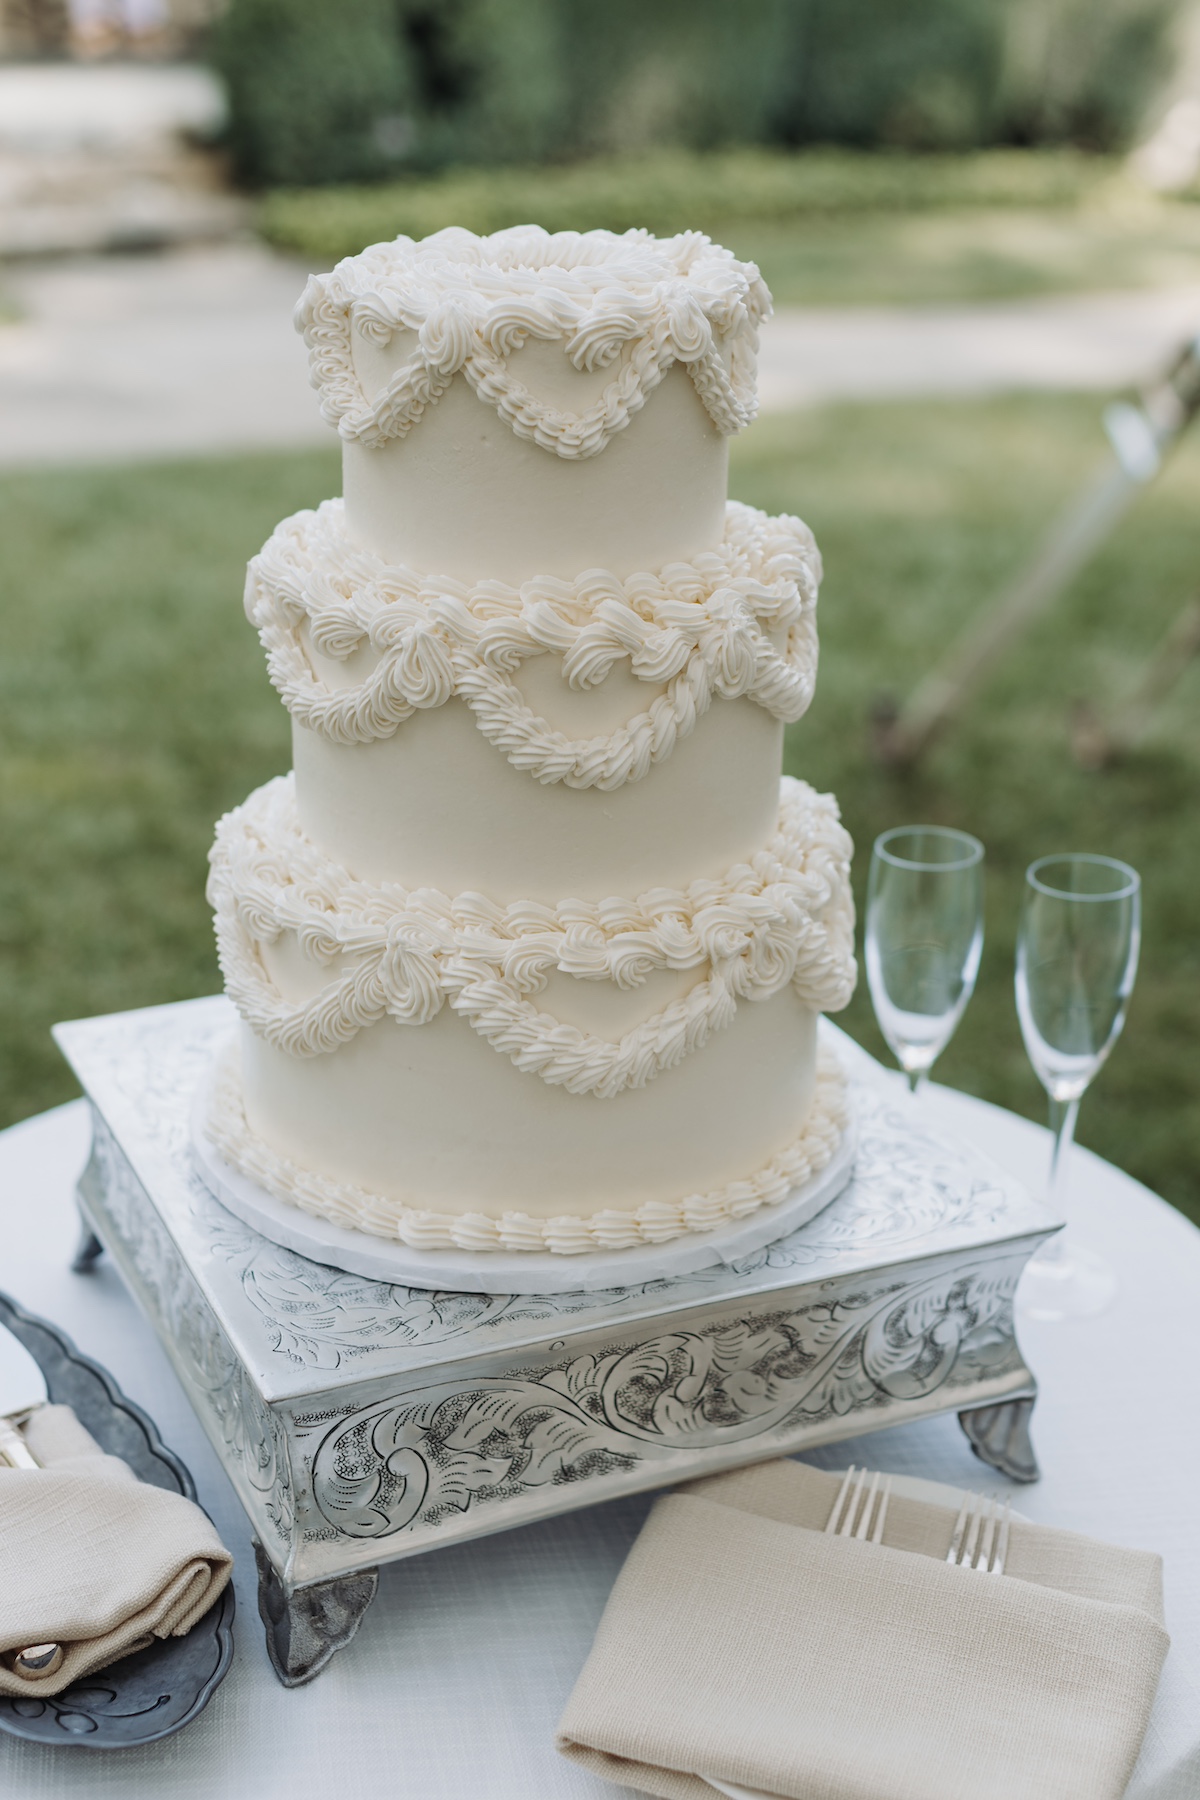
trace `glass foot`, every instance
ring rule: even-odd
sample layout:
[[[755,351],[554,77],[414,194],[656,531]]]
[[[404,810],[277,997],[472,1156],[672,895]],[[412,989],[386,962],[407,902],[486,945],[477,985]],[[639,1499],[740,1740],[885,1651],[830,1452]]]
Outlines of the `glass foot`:
[[[1088,1248],[1069,1243],[1058,1255],[1036,1254],[1027,1265],[1017,1290],[1016,1305],[1019,1315],[1040,1322],[1057,1322],[1098,1315],[1108,1308],[1116,1293],[1118,1284],[1116,1274],[1103,1258]]]

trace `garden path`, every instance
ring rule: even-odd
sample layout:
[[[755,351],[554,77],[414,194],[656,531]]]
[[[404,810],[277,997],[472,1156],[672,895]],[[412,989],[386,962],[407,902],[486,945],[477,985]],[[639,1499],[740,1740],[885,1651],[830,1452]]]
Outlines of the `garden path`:
[[[0,466],[130,460],[331,442],[306,380],[305,356],[289,320],[306,272],[298,265],[249,240],[141,256],[117,255],[8,265],[0,285],[16,316],[0,326]],[[990,394],[1019,389],[1113,390],[1151,376],[1184,337],[1200,329],[1200,284],[1190,287],[957,306],[782,309],[764,336],[760,387],[764,409],[778,410],[849,399]]]

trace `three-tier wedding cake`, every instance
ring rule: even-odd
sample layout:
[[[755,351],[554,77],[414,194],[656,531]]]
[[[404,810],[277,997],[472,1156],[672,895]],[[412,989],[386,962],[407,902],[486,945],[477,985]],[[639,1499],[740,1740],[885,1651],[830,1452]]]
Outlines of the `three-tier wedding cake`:
[[[343,439],[344,497],[286,520],[250,565],[245,603],[294,726],[294,774],[270,782],[218,825],[210,885],[223,971],[243,1026],[213,1080],[205,1131],[223,1161],[273,1195],[328,1220],[417,1247],[578,1252],[671,1240],[775,1206],[829,1163],[845,1127],[842,1076],[817,1047],[817,1013],[845,1005],[855,980],[848,841],[831,798],[781,774],[783,728],[808,707],[816,677],[818,552],[804,524],[726,501],[728,438],[754,418],[757,332],[771,305],[758,271],[700,235],[546,233],[528,226],[480,238],[460,229],[375,246],[310,281],[297,310],[324,416]]]

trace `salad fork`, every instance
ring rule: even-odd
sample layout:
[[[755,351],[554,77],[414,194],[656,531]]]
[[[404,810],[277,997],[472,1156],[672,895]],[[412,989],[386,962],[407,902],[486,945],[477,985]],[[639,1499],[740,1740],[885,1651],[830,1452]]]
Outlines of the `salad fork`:
[[[965,1494],[955,1525],[946,1559],[947,1563],[991,1574],[1002,1574],[1007,1553],[1011,1515],[1011,1500],[1006,1501],[1001,1514],[997,1495],[985,1496],[969,1492]]]
[[[949,1564],[996,1575],[1003,1573],[1008,1550],[1011,1516],[1011,1499],[1001,1509],[998,1495],[964,1494],[945,1561]],[[877,1471],[868,1478],[869,1472],[851,1465],[843,1478],[824,1529],[825,1533],[878,1544],[882,1543],[893,1478]]]
[[[826,1534],[838,1535],[878,1544],[882,1543],[888,1505],[892,1484],[891,1476],[883,1477],[883,1486],[880,1490],[881,1473],[877,1470],[872,1476],[864,1501],[863,1492],[868,1473],[865,1467],[857,1472],[858,1478],[851,1491],[851,1484],[857,1471],[852,1464],[845,1475],[824,1530]],[[875,1511],[873,1530],[870,1523],[873,1507]]]

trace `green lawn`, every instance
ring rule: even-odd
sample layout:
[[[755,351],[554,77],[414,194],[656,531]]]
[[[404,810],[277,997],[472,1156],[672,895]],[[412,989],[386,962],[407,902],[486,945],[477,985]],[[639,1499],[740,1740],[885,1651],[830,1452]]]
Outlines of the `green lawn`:
[[[1114,698],[1197,581],[1200,434],[1184,448],[1096,566],[996,675],[960,729],[915,776],[880,772],[866,754],[865,712],[881,687],[905,691],[954,628],[1026,554],[1043,525],[1103,453],[1096,401],[1022,398],[990,403],[849,407],[760,422],[736,448],[734,492],[770,508],[801,510],[818,532],[829,572],[822,598],[823,674],[812,713],[791,734],[789,767],[838,793],[857,841],[860,890],[872,834],[892,823],[929,819],[969,826],[989,847],[988,941],[979,991],[939,1071],[949,1081],[1040,1117],[1042,1100],[1024,1061],[1011,1001],[1011,959],[1022,868],[1037,853],[1060,848],[1097,848],[1130,858],[1146,876],[1145,954],[1127,1031],[1082,1113],[1080,1136],[1200,1220],[1200,952],[1195,897],[1200,888],[1200,667],[1189,674],[1143,751],[1101,776],[1079,773],[1069,759],[1066,720],[1071,697]],[[8,572],[0,610],[0,1124],[70,1096],[73,1087],[46,1034],[53,1019],[201,994],[218,985],[202,883],[213,818],[289,761],[286,717],[266,680],[259,648],[240,611],[241,567],[282,515],[337,490],[336,452],[6,477],[0,484],[0,520]],[[881,1047],[862,994],[847,1021],[873,1050]]]
[[[551,229],[644,226],[660,234],[700,228],[759,264],[779,303],[822,305],[953,302],[1200,281],[1200,186],[1181,199],[1156,198],[1128,177],[1115,160],[1059,150],[1002,150],[963,155],[880,153],[827,148],[794,153],[743,147],[702,154],[657,150],[636,159],[600,159],[568,166],[469,168],[372,186],[277,191],[262,197],[257,218],[267,240],[319,268],[400,232],[419,237],[451,224],[486,233],[532,219]]]
[[[1146,201],[1063,210],[985,209],[868,214],[759,224],[743,222],[715,228],[717,238],[760,267],[778,304],[816,305],[925,304],[1024,298],[1056,293],[1200,283],[1200,204]]]

